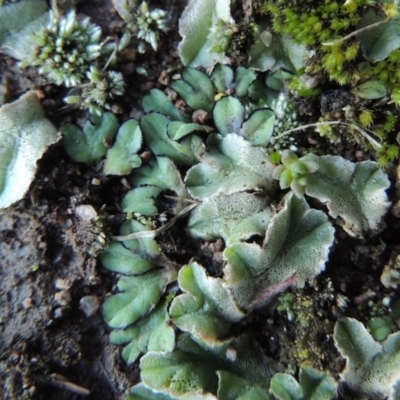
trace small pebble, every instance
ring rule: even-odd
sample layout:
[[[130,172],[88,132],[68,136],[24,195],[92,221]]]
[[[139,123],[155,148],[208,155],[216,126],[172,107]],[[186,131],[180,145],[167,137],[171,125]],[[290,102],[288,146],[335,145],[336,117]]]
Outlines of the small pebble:
[[[66,290],[70,288],[70,287],[66,281],[64,279],[58,278],[55,283],[56,290],[57,289],[62,290]]]
[[[71,301],[71,295],[69,291],[67,290],[61,290],[54,295],[54,299],[59,305],[63,306],[67,306]]]
[[[237,353],[236,349],[228,347],[226,351],[226,358],[231,361],[235,361],[237,357]]]
[[[75,212],[77,216],[81,218],[83,220],[88,222],[93,219],[96,219],[98,215],[94,208],[90,205],[80,205],[75,208]]]
[[[115,114],[123,114],[125,110],[124,109],[121,104],[115,103],[113,103],[111,107],[111,111]]]
[[[32,298],[27,298],[22,302],[22,307],[23,305],[24,309],[28,309],[32,307],[33,307],[33,302]]]
[[[53,317],[56,319],[59,319],[63,317],[64,312],[62,308],[58,308],[56,309],[55,309],[53,313]]]
[[[163,70],[160,75],[157,81],[163,85],[167,86],[171,83],[171,79],[167,71],[168,70]]]
[[[198,110],[194,111],[192,116],[192,120],[194,123],[205,124],[210,120],[210,116],[206,111],[202,110]]]
[[[100,305],[100,301],[98,297],[96,296],[86,296],[81,298],[80,302],[80,306],[79,308],[84,312],[87,317],[94,315],[97,311]]]
[[[101,184],[101,180],[98,178],[93,178],[91,182],[93,184],[91,185],[97,186]]]

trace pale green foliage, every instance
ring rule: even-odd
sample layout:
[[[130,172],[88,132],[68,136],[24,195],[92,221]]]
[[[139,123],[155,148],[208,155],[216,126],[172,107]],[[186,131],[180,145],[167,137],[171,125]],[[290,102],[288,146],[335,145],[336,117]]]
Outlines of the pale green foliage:
[[[125,328],[134,323],[147,314],[157,305],[168,283],[173,282],[176,278],[176,272],[172,269],[167,267],[161,270],[151,271],[142,275],[121,277],[117,285],[120,292],[107,298],[103,305],[103,317],[110,327],[115,328]]]
[[[156,267],[160,259],[160,254],[159,247],[155,240],[150,238],[141,238],[137,239],[127,240],[123,243],[112,241],[107,249],[101,255],[101,260],[104,266],[111,271],[119,273],[131,275],[144,273]],[[150,229],[138,221],[132,220],[126,220],[121,227],[121,233],[124,234]]]
[[[282,68],[294,72],[300,69],[305,65],[305,61],[309,55],[306,46],[295,42],[286,35],[282,35],[272,32],[272,28],[270,24],[263,24],[260,29],[260,35],[249,51],[249,67],[262,71],[276,71]]]
[[[102,33],[100,27],[90,23],[88,17],[82,20],[78,20],[74,11],[70,11],[65,17],[58,18],[55,14],[50,13],[48,25],[37,33],[34,38],[35,44],[35,53],[31,59],[25,59],[23,65],[31,65],[39,67],[39,72],[43,74],[58,85],[75,86],[83,81],[89,69],[92,62],[100,56],[100,51],[101,47],[99,42]]]
[[[189,192],[194,198],[203,199],[219,194],[229,194],[241,191],[258,190],[262,189],[266,193],[276,193],[276,185],[271,175],[274,168],[265,152],[260,147],[254,147],[242,137],[235,134],[229,134],[224,137],[213,134],[208,137],[207,146],[209,150],[202,158],[200,163],[189,169],[185,181]]]
[[[43,24],[45,24],[48,18],[48,6],[45,0],[23,0],[17,3],[2,6],[0,16],[0,49],[3,53],[20,60],[31,57],[33,52],[33,42],[31,39],[32,34],[40,30]]]
[[[65,16],[59,14],[59,10],[71,7],[71,2],[63,2],[50,12],[46,12],[47,8],[46,2],[42,0],[24,0],[20,2],[4,7],[0,16],[0,40],[1,50],[7,54],[21,60],[22,68],[30,65],[38,67],[39,72],[58,85],[73,87],[82,84],[79,88],[78,94],[72,93],[63,100],[70,104],[78,104],[99,115],[106,109],[111,109],[111,101],[115,96],[124,94],[124,81],[121,73],[114,71],[101,71],[92,64],[100,58],[102,47],[100,40],[102,33],[100,27],[89,22],[89,18],[78,18],[74,10],[70,10]]]
[[[143,117],[140,124],[144,138],[147,144],[156,156],[167,156],[169,157],[178,164],[189,165],[194,165],[204,150],[204,144],[200,137],[196,135],[189,135],[178,142],[170,138],[170,132],[169,127],[173,122],[166,116],[156,113],[151,113]],[[179,129],[179,127],[174,128]]]
[[[156,214],[158,210],[155,203],[157,198],[162,191],[159,187],[153,186],[144,186],[142,187],[137,187],[129,191],[122,199],[121,204],[123,211],[127,213],[138,213],[144,216],[152,216]]]
[[[173,321],[176,326],[183,331],[193,334],[204,342],[214,344],[229,334],[231,323],[236,322],[243,318],[244,314],[235,304],[232,300],[228,290],[223,285],[221,279],[214,278],[207,276],[204,268],[196,263],[185,266],[180,270],[178,278],[178,284],[184,293],[176,297],[171,304],[170,314]]]
[[[271,107],[275,114],[274,129],[274,135],[278,135],[286,131],[297,127],[299,124],[297,112],[293,102],[288,97],[284,91],[281,91],[276,99],[273,100]],[[278,139],[271,138],[271,142],[276,150],[291,148],[295,145],[293,136],[284,136]],[[274,85],[278,82],[283,86],[284,80],[280,81],[275,77],[270,84]],[[273,75],[278,76],[279,71]]]
[[[218,400],[267,400],[270,398],[267,392],[265,387],[262,386],[262,384],[257,384],[245,379],[238,377],[238,376],[227,371],[218,371],[217,374],[219,379]]]
[[[187,225],[188,231],[192,236],[201,238],[205,240],[211,240],[222,237],[227,245],[247,239],[254,235],[263,236],[274,212],[265,194],[241,192],[230,195],[220,195],[205,199],[199,206],[192,211]]]
[[[142,244],[137,238],[137,251],[127,248],[119,242],[111,242],[107,249],[101,254],[101,260],[104,267],[113,272],[125,274],[138,274],[146,272],[154,268],[155,266],[155,260],[150,258],[149,260],[146,252],[147,248],[144,246],[153,245],[157,251],[158,249],[158,244],[150,239],[143,239],[144,243]]]
[[[341,353],[347,360],[346,370],[342,373],[343,386],[358,394],[363,395],[369,398],[385,398],[391,400],[397,398],[395,386],[400,380],[400,332],[391,335],[381,344],[375,341],[365,328],[361,322],[351,318],[346,318],[336,323],[334,337],[336,345]]]
[[[92,115],[93,122],[87,121],[82,131],[76,126],[72,124],[65,124],[60,129],[63,134],[63,138],[64,146],[69,156],[76,162],[93,163],[99,160],[107,154],[107,148],[105,145],[105,141],[111,141],[117,132],[118,126],[118,122],[114,114],[108,112],[100,116],[96,115]]]
[[[390,183],[387,177],[375,162],[369,161],[358,163],[353,163],[338,156],[325,156],[319,157],[310,153],[298,159],[293,151],[285,150],[282,154],[282,164],[274,170],[273,177],[279,179],[281,189],[291,188],[296,195],[300,197],[305,194],[316,198],[328,207],[330,215],[335,218],[339,216],[345,220],[344,230],[352,236],[360,236],[364,231],[376,229],[389,204],[385,190],[389,187]]]
[[[153,112],[158,112],[170,118],[174,121],[190,122],[190,118],[187,117],[181,114],[164,93],[157,89],[152,89],[149,94],[144,97],[142,101],[142,105],[144,112],[148,113]]]
[[[205,133],[210,130],[210,129],[201,124],[193,123],[187,123],[180,121],[173,121],[168,125],[167,132],[168,136],[173,140],[177,141],[190,134],[195,133]]]
[[[389,335],[391,332],[392,320],[388,317],[371,317],[367,324],[367,327],[372,336],[375,340],[382,341],[386,339]]]
[[[399,33],[400,27],[400,18],[396,17],[389,20],[389,21],[374,28],[365,30],[359,33],[357,37],[360,42],[361,48],[366,59],[374,63],[383,60],[389,56],[390,52],[400,47],[400,37]],[[357,27],[359,29],[380,21],[384,20],[384,17],[378,16],[374,10],[370,9],[363,15]]]
[[[179,51],[181,59],[184,65],[210,67],[217,63],[226,63],[227,59],[225,55],[226,47],[234,30],[234,22],[230,13],[230,0],[190,0],[183,13],[179,21],[179,32],[183,38],[179,46]]]
[[[352,236],[357,236],[368,230],[376,229],[389,204],[385,190],[389,187],[390,183],[387,176],[379,167],[377,163],[370,161],[353,163],[338,156],[323,156],[318,158],[318,170],[306,176],[306,194],[316,198],[327,206],[330,214],[334,218],[339,216],[345,220],[344,230]],[[301,160],[309,157],[305,156]]]
[[[166,155],[179,164],[193,165],[204,150],[203,144],[197,135],[191,134],[208,132],[211,128],[197,123],[191,123],[188,117],[180,113],[164,93],[156,89],[152,89],[150,94],[144,97],[142,104],[145,111],[150,113],[142,125],[147,143],[157,155]],[[193,92],[192,87],[189,92]],[[154,129],[159,129],[159,131],[154,131]]]
[[[171,86],[187,103],[192,109],[201,109],[208,112],[211,112],[214,102],[215,89],[208,75],[200,71],[193,68],[185,68],[182,73],[182,79],[172,83]]]
[[[265,240],[262,248],[255,244],[230,244],[223,254],[229,262],[224,268],[224,278],[208,277],[204,269],[196,263],[185,267],[179,273],[179,285],[186,293],[175,298],[169,311],[174,322],[179,328],[195,335],[205,342],[214,342],[225,335],[229,329],[229,322],[235,322],[243,317],[242,311],[258,307],[275,294],[293,284],[302,285],[306,279],[312,278],[323,269],[328,250],[333,240],[333,229],[323,212],[309,209],[303,199],[299,200],[292,197],[287,202],[285,209],[272,218],[268,228]],[[216,224],[214,233],[220,229]]]
[[[149,43],[153,49],[153,50],[157,50],[158,46],[159,36],[160,32],[167,31],[166,22],[166,12],[160,9],[156,9],[150,10],[147,2],[143,1],[138,8],[138,12],[137,19],[132,23],[127,25],[134,31],[137,29],[136,34],[138,39],[142,40],[138,48],[139,52],[143,53],[145,49],[143,42]]]
[[[277,373],[271,380],[270,392],[279,400],[303,400],[303,391],[300,385],[292,375],[285,373]]]
[[[156,157],[151,160],[148,165],[142,167],[135,171],[134,175],[131,179],[131,183],[137,187],[128,193],[122,200],[122,204],[126,212],[133,211],[137,211],[145,215],[153,215],[156,211],[147,213],[141,212],[137,207],[151,207],[154,202],[155,197],[162,191],[171,190],[176,194],[176,204],[173,208],[173,212],[176,214],[181,211],[188,204],[185,200],[189,198],[187,191],[180,174],[174,163],[168,157]],[[148,196],[148,200],[139,204],[132,202],[130,197],[137,191],[144,191],[146,187],[149,188]],[[150,190],[151,187],[157,190]]]
[[[131,388],[127,397],[126,396],[126,400],[175,400],[175,398],[163,393],[158,392],[154,392],[141,383],[139,383]]]
[[[230,14],[231,0],[190,0],[180,19],[180,33],[183,38],[179,46],[180,57],[184,65],[208,68],[216,64],[226,64],[229,60],[226,54],[231,41],[238,29]],[[294,42],[289,36],[272,33],[271,24],[264,21],[258,28],[258,34],[255,42],[249,52],[249,66],[253,69],[264,71],[274,71],[283,68],[294,72],[303,67],[305,61],[309,55],[305,46]]]
[[[310,209],[302,194],[308,194],[328,204],[331,213],[353,221],[373,221],[362,228],[366,231],[379,222],[387,207],[386,193],[387,179],[374,163],[350,163],[338,157],[321,157],[311,154],[299,158],[291,151],[282,151],[283,166],[275,167],[268,154],[273,144],[275,116],[284,124],[285,118],[292,124],[295,119],[283,96],[277,96],[250,70],[217,66],[210,76],[188,67],[182,74],[182,78],[173,84],[174,88],[193,111],[193,115],[182,114],[160,90],[153,90],[142,101],[146,113],[140,122],[144,145],[155,154],[148,164],[136,169],[128,179],[133,187],[122,200],[123,211],[136,220],[124,224],[123,235],[134,231],[135,239],[125,240],[122,244],[111,242],[110,249],[103,253],[103,263],[112,271],[134,275],[121,278],[118,284],[120,291],[106,301],[103,311],[109,326],[125,329],[111,335],[120,343],[128,344],[122,355],[131,362],[142,352],[147,352],[141,360],[141,377],[144,385],[133,388],[129,398],[160,398],[161,394],[172,398],[247,399],[269,399],[269,372],[261,379],[254,373],[243,373],[240,360],[257,357],[247,346],[230,347],[234,341],[248,340],[244,337],[229,338],[234,323],[238,323],[251,311],[264,305],[275,295],[294,285],[300,287],[323,271],[334,236],[334,228],[323,211]],[[191,209],[186,228],[189,235],[206,240],[224,239],[225,249],[214,257],[222,256],[220,277],[216,277],[204,267],[194,262],[179,269],[158,248],[154,236],[166,231],[159,224],[166,221],[176,223],[178,216]],[[171,324],[182,331],[175,351],[147,351],[150,326],[163,331],[166,326],[155,315],[158,303],[164,295],[168,298],[176,294],[168,311]],[[319,398],[321,392],[334,390],[329,379],[307,371],[302,375],[305,398]],[[283,208],[275,207],[280,195],[277,179],[281,181],[281,188],[292,188],[284,200]],[[285,75],[276,73],[270,81],[273,88],[283,89]],[[167,286],[176,280],[178,274],[178,281],[170,294],[165,294]],[[349,193],[356,202],[341,207]],[[165,234],[163,243],[167,255],[169,243]],[[257,243],[249,243],[254,237],[259,236]],[[182,229],[183,222],[179,220],[178,229]]]
[[[13,103],[4,105],[0,109],[0,208],[5,208],[9,206],[13,203],[23,198],[35,176],[37,167],[36,163],[42,156],[49,146],[57,142],[60,138],[55,127],[49,120],[45,118],[44,112],[38,99],[34,91],[29,92]]]
[[[192,109],[205,111],[212,116],[217,130],[223,137],[229,133],[235,133],[244,137],[254,145],[265,147],[274,142],[273,134],[297,126],[297,116],[293,105],[283,93],[278,94],[259,80],[254,72],[241,66],[235,69],[219,64],[213,70],[210,76],[193,68],[186,68],[182,73],[182,79],[172,83],[171,87],[179,94]],[[181,116],[171,115],[171,104],[167,111],[163,105],[164,112],[153,104],[150,110],[159,111],[174,119]],[[277,86],[278,80],[282,90],[286,74],[276,74],[273,83],[273,87]],[[284,145],[292,138],[280,140],[279,144]],[[145,109],[149,103],[145,102]]]
[[[299,197],[303,196],[306,190],[307,181],[306,176],[311,173],[314,173],[318,168],[318,157],[312,154],[307,155],[299,159],[293,151],[287,150],[283,150],[281,156],[282,165],[280,165],[274,170],[273,175],[274,178],[279,180],[281,189],[286,189],[290,187],[293,192]]]
[[[127,275],[120,278],[117,285],[120,292],[107,298],[103,306],[103,317],[112,328],[125,328],[139,320],[141,325],[131,327],[133,332],[140,331],[150,324],[156,324],[160,316],[150,314],[147,321],[140,320],[151,312],[158,303],[168,284],[176,280],[177,274],[174,266],[160,253],[158,245],[153,239],[147,238],[126,240],[122,243],[116,242],[111,242],[109,247],[100,256],[104,266],[111,271]],[[147,230],[146,226],[134,220],[124,222],[121,228],[121,234],[125,235],[134,232]],[[172,341],[168,340],[166,346],[170,346]],[[133,353],[126,357],[133,358]]]
[[[383,84],[378,81],[368,81],[361,84],[354,88],[351,92],[355,95],[361,98],[366,99],[378,99],[383,97],[387,95],[387,90]]]
[[[135,36],[139,41],[138,49],[140,53],[144,53],[146,43],[151,45],[153,50],[157,50],[161,33],[167,31],[167,14],[164,10],[157,8],[151,9],[147,1],[130,0],[113,0],[113,4],[120,15],[126,23],[127,36]]]
[[[135,325],[122,330],[113,330],[110,335],[110,339],[113,344],[122,345],[127,343],[122,352],[123,359],[129,364],[134,363],[139,355],[148,351],[165,351],[169,352],[173,351],[175,344],[175,336],[174,329],[168,325],[169,316],[167,310],[167,303],[160,303],[152,313],[138,321]]]
[[[246,391],[246,389],[259,387],[264,389],[264,397],[256,397],[269,400],[268,386],[273,370],[256,344],[248,337],[233,339],[208,347],[197,343],[186,334],[182,334],[178,339],[177,348],[171,353],[160,353],[150,352],[143,356],[140,363],[141,375],[144,384],[155,391],[161,391],[169,394],[178,399],[182,398],[217,399],[223,400],[232,398],[226,394],[230,385],[234,385],[236,391],[235,379],[240,378],[242,385],[242,391]],[[226,371],[230,374],[216,374]],[[221,397],[216,394],[225,393]]]
[[[249,142],[256,146],[266,146],[269,142],[274,132],[275,118],[274,111],[266,109],[260,109],[262,110],[257,110],[251,114],[249,118],[242,123],[238,134],[246,138]],[[225,100],[223,99],[219,101],[214,109],[214,119],[216,119],[216,115],[218,111],[219,106]]]
[[[224,285],[229,288],[238,305],[245,309],[250,310],[264,304],[275,292],[284,290],[286,281],[286,287],[292,284],[302,287],[305,281],[315,276],[323,270],[328,253],[333,241],[333,228],[324,212],[310,209],[304,199],[289,195],[286,200],[284,209],[274,216],[268,226],[265,238],[262,247],[256,244],[240,243],[234,244],[225,249],[224,256],[228,262],[224,269]]]
[[[229,133],[238,133],[241,126],[244,118],[244,107],[240,101],[236,98],[231,96],[227,96],[219,100],[215,106],[213,112],[214,121],[219,133],[223,136],[225,136]]]
[[[218,93],[226,93],[230,91],[234,90],[237,97],[242,98],[248,95],[248,91],[251,84],[257,79],[257,75],[251,70],[243,67],[238,67],[234,70],[226,65],[218,64],[213,70],[210,78],[214,85]]]
[[[299,374],[299,384],[291,374],[278,373],[272,378],[270,390],[275,397],[280,400],[330,400],[335,397],[337,389],[337,384],[334,379],[328,376],[324,373],[313,369],[312,368],[302,367]]]
[[[104,169],[104,174],[122,175],[126,175],[130,173],[132,169],[140,167],[141,163],[141,158],[137,153],[142,144],[142,134],[138,122],[132,119],[125,122],[119,129],[117,134],[116,141],[111,149],[108,149],[105,162]]]

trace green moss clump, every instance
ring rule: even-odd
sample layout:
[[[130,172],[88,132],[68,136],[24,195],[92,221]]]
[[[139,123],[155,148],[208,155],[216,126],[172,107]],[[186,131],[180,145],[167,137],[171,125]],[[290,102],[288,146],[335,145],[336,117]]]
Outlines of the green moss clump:
[[[377,3],[372,0],[356,0],[343,2],[331,1],[301,1],[267,0],[260,6],[259,13],[273,16],[273,28],[276,32],[289,35],[297,42],[316,49],[316,54],[305,72],[314,74],[322,72],[326,72],[330,79],[337,82],[341,85],[352,84],[359,79],[359,74],[355,72],[354,61],[360,56],[360,47],[356,37],[333,45],[326,45],[326,43],[332,42],[355,30],[364,9],[368,6],[373,6]]]
[[[383,124],[376,127],[374,131],[382,141],[382,147],[378,151],[378,160],[379,164],[383,167],[387,167],[390,163],[397,159],[399,155],[399,148],[398,143],[394,143],[392,142],[398,138],[392,138],[393,133],[396,132],[399,127],[398,120],[398,116],[391,114],[386,115],[386,116]]]
[[[400,154],[398,139],[394,137],[397,127],[397,111],[389,104],[400,105],[400,49],[395,49],[384,59],[374,63],[365,59],[361,50],[361,46],[356,35],[346,37],[359,29],[359,24],[366,12],[372,11],[382,18],[392,18],[398,15],[397,6],[374,0],[349,0],[342,2],[331,0],[305,0],[301,2],[290,0],[264,0],[257,11],[262,15],[269,15],[275,32],[288,35],[300,44],[307,45],[314,54],[303,69],[299,70],[289,85],[292,92],[301,97],[314,97],[326,92],[326,87],[339,86],[341,91],[352,89],[365,82],[374,81],[384,86],[390,98],[382,98],[380,103],[372,103],[366,98],[357,97],[345,108],[341,107],[334,112],[326,113],[321,107],[322,115],[319,121],[340,121],[345,123],[345,135],[342,134],[343,127],[339,125],[322,125],[316,130],[335,144],[347,135],[350,141],[354,140],[369,149],[370,144],[348,125],[359,124],[369,136],[368,129],[377,134],[379,141],[378,160],[381,166],[386,166],[398,158]],[[372,132],[372,137],[375,141],[376,137]],[[386,109],[381,109],[383,103]]]
[[[333,329],[334,322],[337,317],[338,307],[338,301],[332,284],[328,281],[321,290],[312,290],[311,292],[297,291],[286,292],[280,295],[278,299],[279,303],[277,310],[281,315],[287,317],[287,321],[285,325],[279,333],[280,342],[282,343],[282,348],[281,360],[287,360],[289,364],[301,365],[305,365],[320,369],[332,368],[333,360],[336,356],[337,352],[330,341],[326,340],[327,336]]]

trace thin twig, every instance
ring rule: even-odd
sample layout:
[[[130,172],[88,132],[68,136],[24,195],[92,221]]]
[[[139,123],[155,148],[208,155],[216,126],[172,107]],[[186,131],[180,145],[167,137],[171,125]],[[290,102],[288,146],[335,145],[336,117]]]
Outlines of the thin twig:
[[[337,125],[343,123],[339,121],[323,121],[325,122],[321,122],[303,125],[299,127],[292,128],[284,132],[277,136],[274,136],[273,139],[276,140],[288,135],[294,132],[301,131],[309,128],[322,126],[329,125]]]
[[[150,238],[152,239],[172,227],[178,219],[186,214],[196,207],[197,207],[199,203],[195,203],[188,206],[181,211],[168,222],[162,226],[154,230],[146,231],[134,232],[130,234],[126,235],[112,236],[111,239],[118,241],[122,241],[136,239]]]
[[[360,127],[359,126],[354,124],[355,125],[349,125],[351,126],[357,130],[363,137],[365,137],[374,148],[376,150],[378,150],[382,148],[382,145],[374,139]]]
[[[57,0],[51,0],[51,8],[53,11],[54,15],[57,20],[59,20],[61,15],[60,9]]]
[[[107,61],[105,65],[102,69],[102,73],[104,73],[113,59],[116,55],[118,49],[119,41],[117,37],[115,36],[113,37],[109,37],[105,39],[103,43],[101,43],[101,47],[104,47],[105,44],[113,40],[114,40],[115,44],[114,50],[113,51]]]
[[[389,21],[393,17],[389,17],[384,20],[382,20],[352,32],[349,34],[345,36],[329,42],[322,43],[323,46],[333,46],[337,44],[347,40],[352,37],[358,35],[358,34],[363,32],[377,27]]]
[[[167,195],[164,194],[163,197],[166,198],[178,201],[185,201],[189,203],[199,203],[195,200],[189,199],[175,196]]]
[[[322,126],[337,125],[344,125],[356,129],[362,136],[366,138],[375,149],[378,150],[383,146],[373,138],[359,126],[355,124],[350,124],[345,122],[337,121],[324,121],[322,122],[314,123],[305,125],[288,130],[273,138],[275,140],[279,139],[294,132],[303,130],[309,128]]]
[[[74,383],[67,380],[67,378],[59,374],[55,373],[47,376],[36,376],[35,379],[41,383],[60,388],[67,391],[74,393],[81,396],[87,396],[90,394],[90,390]]]

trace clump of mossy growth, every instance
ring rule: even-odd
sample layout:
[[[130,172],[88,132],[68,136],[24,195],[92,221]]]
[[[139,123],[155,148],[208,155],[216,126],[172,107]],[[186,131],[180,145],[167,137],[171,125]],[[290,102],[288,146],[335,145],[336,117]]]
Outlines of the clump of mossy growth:
[[[349,0],[342,2],[331,0],[305,0],[301,2],[281,0],[264,0],[257,11],[262,15],[270,15],[274,31],[291,37],[298,43],[309,46],[314,52],[306,67],[298,72],[288,85],[297,96],[312,97],[319,95],[324,89],[322,84],[327,78],[347,90],[367,81],[375,81],[381,83],[386,89],[391,98],[390,104],[400,105],[400,49],[395,49],[384,60],[373,63],[369,62],[364,58],[356,35],[346,37],[357,30],[360,20],[366,11],[372,9],[378,15],[390,19],[398,14],[397,5],[374,0]],[[379,148],[375,147],[380,165],[386,166],[400,155],[398,139],[394,137],[397,126],[396,110],[392,110],[389,116],[387,112],[387,98],[385,102],[386,110],[382,110],[379,104],[375,105],[356,96],[357,100],[347,107],[340,107],[333,113],[326,113],[321,109],[322,115],[319,121],[339,121],[345,123],[336,125],[323,124],[317,129],[320,134],[327,137],[333,143],[349,139],[369,148],[369,142],[348,125],[359,124],[369,135],[372,130],[372,137],[380,142]]]
[[[374,299],[369,300],[365,305],[360,305],[358,308],[358,312],[365,315],[367,329],[376,340],[381,341],[385,340],[390,334],[397,331],[400,320],[400,299],[394,299],[390,296],[386,296],[380,300]]]
[[[379,163],[382,167],[386,167],[392,162],[398,158],[400,149],[399,148],[398,137],[391,138],[390,136],[396,132],[398,132],[399,125],[398,116],[391,114],[385,115],[384,123],[380,125],[375,127],[374,131],[382,141],[382,147],[378,151],[378,159]],[[394,144],[393,141],[397,141]]]
[[[392,100],[396,105],[400,105],[400,49],[394,49],[387,58],[374,64],[367,63],[363,57],[356,35],[343,39],[348,35],[358,30],[357,26],[364,12],[369,8],[373,7],[376,13],[390,19],[398,14],[397,6],[374,0],[348,0],[343,3],[332,0],[323,1],[313,0],[302,1],[266,0],[259,8],[259,13],[273,16],[272,20],[273,28],[276,32],[289,35],[297,42],[310,47],[315,51],[315,55],[311,58],[308,66],[303,70],[298,72],[298,77],[292,80],[291,87],[296,93],[305,96],[311,96],[319,94],[315,87],[309,88],[299,76],[305,73],[311,75],[326,74],[331,81],[335,81],[342,86],[347,85],[354,86],[359,83],[371,80],[378,80],[387,88],[391,95]]]
[[[360,54],[360,46],[355,37],[332,44],[336,40],[355,30],[366,7],[376,5],[375,0],[352,0],[344,2],[332,1],[317,1],[307,0],[302,2],[281,0],[266,0],[259,8],[260,14],[268,14],[272,16],[273,28],[277,33],[287,34],[297,42],[311,47],[317,52],[304,72],[312,74],[316,74],[325,72],[331,80],[343,85],[356,83],[360,78],[354,63]]]
[[[360,77],[363,81],[372,80],[377,80],[383,84],[387,88],[390,93],[392,102],[399,106],[400,106],[400,49],[395,49],[389,53],[388,57],[381,61],[379,61],[374,64],[363,65],[363,68],[361,68]]]
[[[286,292],[279,296],[279,304],[277,308],[278,312],[283,314],[288,318],[285,326],[279,334],[279,339],[286,354],[282,354],[280,358],[288,360],[289,364],[310,366],[319,369],[330,369],[334,372],[334,362],[337,352],[329,338],[329,333],[333,332],[334,321],[337,319],[338,314],[342,313],[341,308],[345,306],[345,301],[339,301],[331,282],[327,281],[320,289],[314,290],[310,293],[306,290]]]

